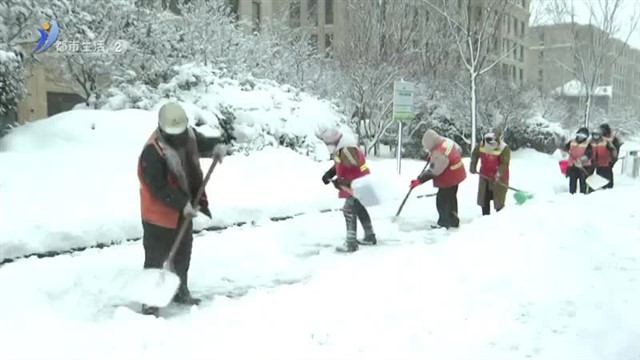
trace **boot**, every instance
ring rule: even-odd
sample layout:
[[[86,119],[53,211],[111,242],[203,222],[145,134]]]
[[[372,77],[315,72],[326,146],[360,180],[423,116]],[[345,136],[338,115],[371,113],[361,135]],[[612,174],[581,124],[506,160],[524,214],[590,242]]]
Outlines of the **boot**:
[[[359,247],[357,241],[347,241],[341,246],[336,247],[336,251],[339,252],[353,252],[357,251]]]
[[[201,299],[197,298],[194,298],[191,294],[187,286],[180,286],[180,287],[173,299],[173,302],[183,305],[198,305],[201,303]]]
[[[156,317],[156,318],[159,317],[159,308],[154,306],[150,306],[143,304],[142,307],[141,311],[143,315],[152,315]]]
[[[376,245],[377,243],[377,239],[375,234],[368,234],[370,235],[365,235],[365,236],[362,242],[368,245]]]

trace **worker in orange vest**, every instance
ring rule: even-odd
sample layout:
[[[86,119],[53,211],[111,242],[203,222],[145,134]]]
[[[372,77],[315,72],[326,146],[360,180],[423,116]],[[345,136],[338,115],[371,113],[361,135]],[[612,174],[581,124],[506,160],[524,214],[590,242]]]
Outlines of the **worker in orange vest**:
[[[617,135],[613,134],[610,125],[606,123],[604,123],[599,126],[603,138],[611,142],[614,147],[616,151],[617,156],[613,159],[610,165],[610,169],[611,175],[610,182],[603,188],[613,188],[614,184],[614,178],[613,167],[617,161],[619,156],[621,147],[623,143]]]
[[[602,130],[599,128],[592,131],[590,145],[592,150],[591,155],[591,162],[594,168],[596,174],[606,178],[610,182],[603,188],[611,188],[613,181],[613,172],[612,167],[618,156],[617,149],[609,139],[603,137]]]
[[[143,244],[145,255],[144,268],[162,268],[164,262],[167,258],[178,233],[178,229],[186,219],[195,217],[199,212],[211,217],[205,193],[197,205],[192,204],[197,193],[203,182],[203,173],[200,167],[200,154],[211,156],[217,161],[222,161],[227,151],[220,138],[206,137],[190,127],[187,115],[181,105],[171,101],[160,108],[158,118],[158,126],[147,140],[139,157],[138,166],[138,175],[140,183],[140,200],[143,234]],[[195,305],[199,304],[200,300],[192,296],[188,287],[188,272],[190,264],[193,237],[191,223],[177,251],[173,266],[181,282],[173,301],[180,304]],[[142,314],[159,316],[159,308],[142,304]]]
[[[352,181],[371,174],[364,153],[358,146],[356,139],[336,128],[327,128],[316,135],[324,142],[333,157],[334,163],[332,167],[323,174],[322,180],[325,185],[332,183],[338,191],[338,197],[345,200],[343,211],[346,227],[346,238],[344,244],[336,247],[336,252],[356,252],[359,248],[357,237],[357,221],[359,220],[365,233],[362,245],[377,245],[377,239],[372,224],[371,218],[366,208],[351,192]]]
[[[581,193],[586,194],[587,190],[586,178],[592,173],[591,162],[592,151],[591,146],[588,140],[589,136],[589,131],[586,127],[582,127],[577,132],[574,139],[567,142],[564,149],[569,153],[567,172],[567,176],[569,179],[569,191],[572,195],[576,193],[578,182]]]
[[[496,213],[505,207],[509,181],[509,167],[511,155],[511,151],[509,147],[502,139],[502,132],[498,129],[485,134],[484,138],[472,151],[470,163],[470,171],[473,175],[477,173],[477,165],[480,161],[480,175],[478,187],[477,204],[481,207],[483,215],[489,215],[491,211],[490,203],[492,200]]]
[[[460,223],[458,212],[458,208],[457,193],[459,184],[466,179],[466,172],[462,159],[462,150],[460,146],[452,140],[441,136],[429,128],[423,136],[422,141],[423,148],[430,153],[430,163],[429,167],[410,183],[410,187],[414,188],[430,180],[433,180],[434,187],[438,188],[436,199],[436,206],[439,216],[437,224],[434,228],[441,227],[448,229],[452,227],[457,229]]]

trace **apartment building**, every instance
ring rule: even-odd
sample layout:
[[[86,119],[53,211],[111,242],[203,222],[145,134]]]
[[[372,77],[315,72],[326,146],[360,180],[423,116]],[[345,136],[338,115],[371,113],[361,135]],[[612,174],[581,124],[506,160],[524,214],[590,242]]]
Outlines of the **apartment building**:
[[[561,96],[565,96],[563,89],[567,89],[567,84],[577,84],[580,79],[575,76],[579,65],[576,53],[588,54],[588,51],[576,51],[577,48],[590,46],[591,39],[600,37],[603,31],[592,25],[567,24],[562,24],[539,26],[531,28],[531,35],[528,40],[528,49],[529,59],[526,71],[527,81],[535,85],[542,91],[555,93]],[[597,77],[596,82],[597,86],[595,100],[596,105],[608,112],[618,107],[631,106],[640,112],[640,50],[631,48],[622,41],[612,38],[610,44],[600,46],[608,48],[609,52]],[[577,95],[573,94],[566,96],[573,102],[584,102],[584,91],[578,91]]]
[[[334,39],[336,35],[341,36],[345,35],[344,17],[348,0],[227,0],[232,10],[236,15],[238,20],[247,31],[253,32],[260,31],[261,24],[271,19],[278,18],[286,18],[290,27],[303,27],[311,31],[311,42],[315,44],[320,51],[324,51],[334,45]]]

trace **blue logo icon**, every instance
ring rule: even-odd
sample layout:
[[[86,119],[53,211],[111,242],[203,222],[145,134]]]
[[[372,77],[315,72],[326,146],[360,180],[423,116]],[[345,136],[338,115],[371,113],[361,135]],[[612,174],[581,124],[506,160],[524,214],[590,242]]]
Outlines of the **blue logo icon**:
[[[41,53],[45,51],[51,47],[58,39],[59,33],[59,28],[57,23],[54,19],[43,23],[42,27],[37,30],[40,34],[40,38],[37,44],[32,51],[32,54],[36,54]]]

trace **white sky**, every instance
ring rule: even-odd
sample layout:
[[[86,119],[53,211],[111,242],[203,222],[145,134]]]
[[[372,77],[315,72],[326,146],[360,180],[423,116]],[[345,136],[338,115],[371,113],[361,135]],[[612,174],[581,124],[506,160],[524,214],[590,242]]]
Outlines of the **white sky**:
[[[552,3],[557,2],[566,4],[569,8],[574,7],[576,14],[576,22],[584,24],[589,22],[590,9],[593,8],[597,16],[601,16],[600,5],[608,3],[612,5],[614,0],[532,0],[531,5],[531,10],[532,14],[531,19],[539,24],[545,24],[554,22],[553,16],[544,13],[544,9]],[[616,21],[620,27],[620,31],[617,37],[624,41],[629,34],[631,27],[637,20],[640,15],[640,0],[622,0],[621,6],[616,15]],[[640,22],[638,24],[629,38],[628,44],[636,49],[640,49]],[[596,26],[598,21],[593,21]],[[567,23],[569,21],[567,16]]]

